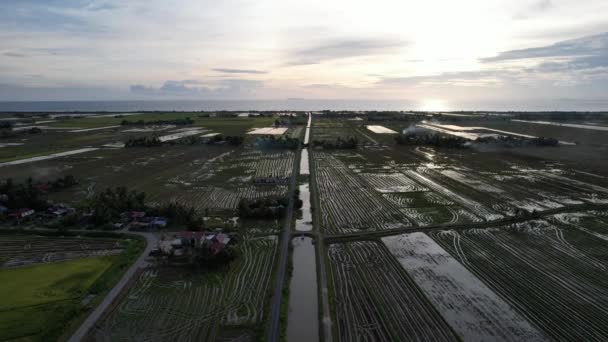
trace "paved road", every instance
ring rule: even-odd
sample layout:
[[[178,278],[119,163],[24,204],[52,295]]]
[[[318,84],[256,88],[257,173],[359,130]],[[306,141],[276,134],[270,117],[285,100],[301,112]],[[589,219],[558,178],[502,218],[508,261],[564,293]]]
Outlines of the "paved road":
[[[103,300],[90,314],[87,318],[75,332],[68,341],[71,342],[77,342],[82,340],[106,310],[126,286],[139,268],[145,266],[145,259],[153,248],[157,245],[158,237],[154,233],[134,232],[129,232],[127,233],[139,235],[145,237],[147,243],[144,251],[139,257],[125,273],[118,283],[116,284]],[[121,233],[126,233],[128,232],[121,231]]]
[[[289,244],[291,237],[291,226],[294,209],[294,192],[297,186],[297,176],[299,173],[299,168],[301,153],[300,147],[297,152],[297,156],[294,160],[293,172],[290,181],[288,194],[289,198],[289,203],[282,233],[280,239],[280,249],[279,264],[275,284],[274,294],[272,300],[270,323],[270,328],[268,338],[268,342],[275,342],[279,340],[280,334],[280,319],[282,294],[284,286],[288,260],[289,248]]]

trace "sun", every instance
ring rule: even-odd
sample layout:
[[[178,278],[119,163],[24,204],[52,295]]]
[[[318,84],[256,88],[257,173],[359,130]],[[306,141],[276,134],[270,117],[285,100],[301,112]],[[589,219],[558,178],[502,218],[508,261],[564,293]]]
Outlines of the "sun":
[[[448,105],[447,105],[446,101],[438,99],[425,99],[420,102],[418,109],[422,111],[448,111],[449,109]]]

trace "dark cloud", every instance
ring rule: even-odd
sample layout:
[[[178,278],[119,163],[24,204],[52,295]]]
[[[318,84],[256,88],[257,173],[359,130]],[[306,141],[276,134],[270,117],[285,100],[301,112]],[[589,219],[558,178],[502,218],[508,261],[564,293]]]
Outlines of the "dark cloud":
[[[295,50],[289,53],[287,65],[297,65],[318,64],[327,61],[346,58],[368,56],[386,54],[394,52],[398,49],[406,45],[403,41],[387,39],[350,39],[346,40],[337,40],[325,42],[320,44],[302,49]]]
[[[121,7],[120,5],[109,3],[90,3],[86,8],[87,10],[92,11],[108,11],[117,9]]]
[[[21,53],[10,52],[6,52],[2,55],[9,57],[21,58],[26,57],[26,55]]]
[[[85,85],[57,86],[27,86],[11,84],[0,84],[0,101],[50,101],[61,100],[66,101],[119,100],[125,98],[125,92],[115,89]],[[37,78],[35,74],[31,76]]]
[[[80,35],[83,34],[104,33],[108,30],[105,26],[96,24],[82,16],[79,10],[100,11],[114,6],[107,2],[103,2],[87,0],[21,0],[19,1],[0,1],[0,29],[7,30],[13,30],[17,29],[22,31],[37,32],[41,31],[48,32],[69,32]]]
[[[138,95],[169,98],[190,98],[197,99],[201,98],[210,99],[236,99],[246,97],[252,94],[264,85],[262,81],[242,79],[224,79],[214,83],[213,86],[204,82],[196,80],[183,80],[179,81],[173,80],[167,80],[158,88],[145,86],[140,84],[131,85],[130,88],[131,93]]]
[[[515,19],[527,19],[533,16],[546,11],[554,7],[552,0],[541,0],[534,2],[526,8],[512,17]]]
[[[585,58],[592,56],[603,56],[608,59],[608,32],[600,34],[561,42],[552,45],[541,47],[509,51],[503,52],[494,57],[486,58],[482,58],[481,61],[486,63],[534,58],[574,57],[579,56],[585,56]]]
[[[235,74],[266,74],[269,72],[265,71],[248,69],[240,69],[220,68],[214,68],[213,71],[224,73]]]

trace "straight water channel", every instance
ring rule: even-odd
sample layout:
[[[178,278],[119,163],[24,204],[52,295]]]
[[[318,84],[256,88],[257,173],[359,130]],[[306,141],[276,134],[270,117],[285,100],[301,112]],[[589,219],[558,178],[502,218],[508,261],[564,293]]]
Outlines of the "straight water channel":
[[[287,341],[304,342],[319,342],[319,327],[318,323],[319,317],[315,247],[311,237],[300,236],[292,239],[293,250],[292,255],[293,270],[290,285],[289,307],[287,333]],[[296,231],[309,231],[313,230],[309,183],[299,184],[300,198],[303,202],[301,213],[296,220],[295,227]],[[309,175],[308,151],[305,147],[301,152],[300,175]],[[310,114],[305,136],[305,143],[308,143],[311,120]]]

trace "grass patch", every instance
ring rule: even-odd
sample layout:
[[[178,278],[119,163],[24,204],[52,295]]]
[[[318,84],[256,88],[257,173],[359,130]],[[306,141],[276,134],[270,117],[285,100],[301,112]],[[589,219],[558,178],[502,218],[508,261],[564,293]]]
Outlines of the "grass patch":
[[[0,270],[0,292],[3,298],[0,308],[0,339],[5,340],[23,337],[33,341],[44,340],[54,340],[62,330],[63,325],[80,313],[80,300],[96,282],[112,265],[117,257],[103,257],[99,258],[88,258],[70,261],[12,269]]]

